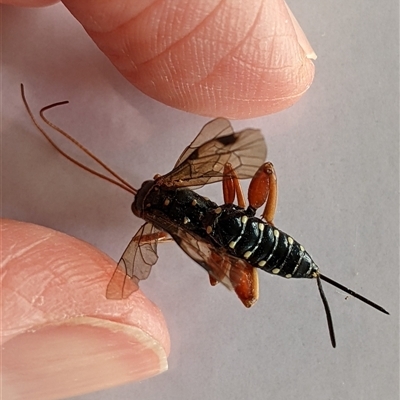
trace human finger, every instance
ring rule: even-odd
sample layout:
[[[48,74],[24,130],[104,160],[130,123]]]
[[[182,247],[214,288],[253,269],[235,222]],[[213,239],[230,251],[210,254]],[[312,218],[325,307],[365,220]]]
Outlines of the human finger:
[[[124,301],[112,301],[105,298],[105,289],[116,264],[112,260],[90,245],[64,234],[39,226],[11,220],[1,220],[2,244],[1,252],[2,324],[1,330],[3,395],[7,398],[21,398],[40,399],[63,398],[154,376],[166,370],[170,344],[166,323],[159,309],[145,297],[140,290]]]
[[[299,25],[283,0],[262,0],[246,2],[211,0],[201,2],[190,0],[173,0],[157,2],[102,1],[101,8],[96,0],[79,1],[75,0],[64,0],[64,4],[81,23],[87,32],[115,66],[130,82],[147,95],[170,106],[201,115],[235,118],[250,118],[283,110],[297,102],[310,86],[314,76],[314,66],[311,59],[316,57]]]

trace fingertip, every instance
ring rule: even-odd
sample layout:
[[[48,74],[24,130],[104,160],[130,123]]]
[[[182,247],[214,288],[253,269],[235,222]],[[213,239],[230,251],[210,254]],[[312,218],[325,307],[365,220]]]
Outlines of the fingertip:
[[[239,3],[212,1],[203,3],[201,8],[196,1],[182,0],[171,3],[157,2],[146,8],[134,2],[121,8],[117,2],[108,2],[108,13],[95,7],[92,2],[80,2],[69,0],[64,3],[79,20],[99,47],[122,74],[142,92],[159,101],[175,108],[202,115],[214,117],[223,116],[230,118],[250,118],[281,111],[298,101],[311,85],[314,75],[314,65],[311,60],[315,54],[296,20],[283,0],[263,0]]]
[[[161,311],[139,290],[126,300],[114,301],[104,298],[107,284],[116,266],[115,262],[90,245],[67,235],[39,226],[11,220],[1,220],[2,235],[1,262],[2,290],[2,325],[1,336],[3,347],[3,361],[2,370],[5,380],[4,390],[24,396],[8,398],[61,398],[100,389],[127,382],[140,380],[153,376],[166,370],[170,344],[168,330]],[[38,393],[36,397],[25,395],[28,393]],[[66,377],[74,376],[74,382]]]
[[[286,8],[289,15],[297,36],[298,41],[305,54],[308,59],[312,60],[316,60],[317,56],[306,36],[303,30],[292,12],[286,3],[285,4]]]

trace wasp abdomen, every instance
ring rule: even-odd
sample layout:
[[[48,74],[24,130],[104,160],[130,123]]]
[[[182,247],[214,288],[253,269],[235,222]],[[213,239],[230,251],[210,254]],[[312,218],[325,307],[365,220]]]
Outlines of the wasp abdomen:
[[[319,270],[306,250],[302,246],[290,236],[284,232],[258,218],[250,215],[248,211],[232,206],[223,207],[221,214],[215,217],[211,226],[210,235],[217,243],[224,247],[232,254],[239,258],[245,259],[248,263],[269,273],[289,278],[293,277],[298,278],[312,278],[314,272]]]

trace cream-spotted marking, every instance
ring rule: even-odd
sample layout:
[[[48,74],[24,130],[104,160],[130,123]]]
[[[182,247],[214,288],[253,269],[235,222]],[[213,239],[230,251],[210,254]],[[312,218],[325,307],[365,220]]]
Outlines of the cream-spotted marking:
[[[211,226],[207,226],[206,231],[207,234],[211,234],[213,230]]]
[[[252,251],[246,251],[243,256],[246,260],[247,259],[252,255]]]
[[[222,212],[222,208],[220,207],[219,207],[215,209],[214,212],[216,214],[220,214]]]
[[[300,249],[303,253],[305,249],[304,248],[301,244],[300,247]]]
[[[274,229],[273,232],[275,238],[274,243],[274,245],[272,251],[271,251],[269,256],[268,256],[266,261],[268,262],[273,255],[278,245],[279,240],[279,231],[276,229]]]
[[[290,255],[292,251],[293,243],[294,245],[294,239],[288,235],[287,240],[289,244],[288,251],[283,261],[280,266],[281,269],[283,269],[286,265]],[[292,276],[292,274],[288,274],[284,276],[287,278],[291,278]]]
[[[258,240],[256,245],[251,249],[251,253],[254,253],[258,248],[258,247],[260,244],[264,235],[264,224],[260,223],[258,225],[258,229],[260,232],[258,236]]]
[[[241,239],[243,234],[244,234],[246,226],[248,219],[248,217],[246,216],[242,216],[241,220],[242,224],[242,228],[240,233],[238,237],[234,240],[229,243],[229,247],[232,249],[234,249],[236,245]]]
[[[298,261],[295,267],[292,272],[292,274],[293,276],[299,267],[303,258],[303,256],[300,256]]]
[[[263,261],[258,262],[258,266],[262,267],[266,265],[266,261],[265,260],[261,260]]]
[[[196,206],[197,205],[197,201],[198,200],[194,199],[193,200],[191,203],[192,206]]]
[[[280,269],[278,268],[274,268],[271,272],[274,274],[278,274],[280,271]]]
[[[189,223],[190,221],[190,219],[189,218],[185,216],[183,222],[185,224]]]
[[[170,204],[170,200],[167,198],[166,200],[165,198],[164,205],[164,206],[168,206]]]
[[[260,232],[258,236],[258,239],[257,244],[243,255],[244,258],[247,259],[257,250],[261,242],[263,237],[264,225],[261,223],[259,223],[258,226]],[[247,222],[248,218],[244,216],[242,218],[242,222],[248,223]],[[243,219],[246,218],[245,220]],[[261,229],[259,228],[262,227]]]

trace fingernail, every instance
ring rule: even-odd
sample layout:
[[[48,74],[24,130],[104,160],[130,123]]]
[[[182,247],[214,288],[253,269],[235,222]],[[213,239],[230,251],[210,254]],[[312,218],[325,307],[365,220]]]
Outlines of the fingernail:
[[[166,352],[159,342],[137,327],[97,318],[79,317],[57,324],[47,325],[18,335],[4,343],[2,351],[3,398],[22,399],[58,399],[100,390],[129,382],[143,380],[161,373],[168,369]]]

